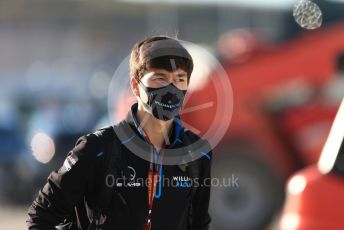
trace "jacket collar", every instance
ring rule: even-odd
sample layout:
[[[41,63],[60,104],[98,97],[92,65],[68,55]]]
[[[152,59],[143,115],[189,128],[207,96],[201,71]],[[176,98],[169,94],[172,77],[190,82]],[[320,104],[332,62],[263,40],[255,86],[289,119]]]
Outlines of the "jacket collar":
[[[175,116],[173,123],[173,127],[172,134],[170,138],[170,144],[164,152],[163,165],[165,161],[170,165],[177,164],[181,167],[186,165],[196,163],[195,159],[201,158],[203,152],[210,152],[210,146],[203,141],[200,141],[200,138],[181,125],[180,116]],[[122,145],[142,158],[148,161],[150,160],[149,155],[145,154],[151,151],[151,145],[146,142],[144,138],[140,132],[136,116],[137,106],[139,105],[134,104],[127,114],[126,118],[122,120],[119,124],[115,125],[119,131],[116,132],[117,135]]]
[[[131,106],[131,108],[128,112],[127,117],[126,115],[125,121],[131,125],[134,129],[137,135],[139,135],[141,139],[145,140],[145,134],[140,124],[136,115],[138,107],[138,103],[136,103]],[[181,132],[184,132],[185,130],[180,119],[180,115],[177,115],[173,120],[172,128],[172,132],[169,138],[169,142],[171,143],[168,147],[173,147],[176,143],[181,142],[180,137],[181,139]]]

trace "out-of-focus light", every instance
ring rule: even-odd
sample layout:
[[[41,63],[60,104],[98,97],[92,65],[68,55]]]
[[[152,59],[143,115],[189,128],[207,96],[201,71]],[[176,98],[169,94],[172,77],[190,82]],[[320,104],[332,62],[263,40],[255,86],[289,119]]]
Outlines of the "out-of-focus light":
[[[322,12],[318,5],[310,0],[299,0],[294,7],[293,14],[295,21],[303,28],[308,29],[310,30],[319,28],[322,24]]]
[[[298,176],[294,176],[289,182],[287,187],[288,191],[288,193],[292,195],[296,195],[302,193],[304,190],[306,186],[307,182],[306,178],[304,176],[296,175]]]
[[[36,160],[42,163],[47,163],[51,160],[55,153],[55,146],[54,142],[51,137],[50,137],[46,134],[41,132],[37,132],[33,137],[31,141],[31,143],[32,153]]]
[[[280,224],[280,229],[283,230],[296,230],[300,223],[300,216],[298,214],[294,213],[288,213],[283,216],[281,221]]]
[[[344,99],[343,99],[340,106],[333,124],[330,133],[322,151],[318,164],[318,168],[321,173],[326,174],[330,172],[334,166],[335,162],[341,146],[343,144],[344,136]]]
[[[241,63],[246,61],[257,51],[263,50],[265,46],[264,42],[257,33],[244,29],[235,29],[220,36],[218,43],[218,52],[220,53],[221,57],[230,62]]]

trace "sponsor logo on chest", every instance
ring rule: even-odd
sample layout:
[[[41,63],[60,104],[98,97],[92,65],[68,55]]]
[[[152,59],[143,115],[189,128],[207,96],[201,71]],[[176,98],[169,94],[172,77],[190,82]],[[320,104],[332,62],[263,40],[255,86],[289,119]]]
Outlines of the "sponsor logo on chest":
[[[172,185],[173,184],[177,187],[191,187],[192,185],[192,181],[190,177],[186,176],[173,176],[172,181],[173,181]]]

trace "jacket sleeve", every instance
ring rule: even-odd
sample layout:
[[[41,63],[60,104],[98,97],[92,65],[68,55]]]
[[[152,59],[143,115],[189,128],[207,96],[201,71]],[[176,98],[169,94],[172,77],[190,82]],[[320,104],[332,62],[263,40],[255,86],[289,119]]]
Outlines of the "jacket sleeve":
[[[200,159],[201,163],[200,176],[197,187],[197,190],[193,198],[192,205],[192,225],[191,230],[208,230],[211,220],[211,218],[208,211],[210,198],[211,178],[212,151],[210,151],[206,154]]]
[[[93,144],[84,136],[79,138],[75,147],[70,151],[61,167],[57,170],[51,172],[44,187],[39,191],[38,195],[28,210],[28,217],[27,224],[29,229],[41,230],[42,229],[55,229],[55,226],[63,221],[67,217],[71,215],[74,207],[83,197],[88,186],[91,186],[93,178],[94,164],[95,154],[93,154],[95,150],[94,142]]]

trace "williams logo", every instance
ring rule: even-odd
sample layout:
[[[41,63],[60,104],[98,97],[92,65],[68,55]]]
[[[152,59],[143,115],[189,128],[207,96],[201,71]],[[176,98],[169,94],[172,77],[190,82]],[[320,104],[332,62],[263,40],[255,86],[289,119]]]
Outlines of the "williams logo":
[[[191,187],[192,185],[192,181],[190,177],[186,176],[173,176],[173,181],[172,179],[173,183],[172,184],[177,187]]]

